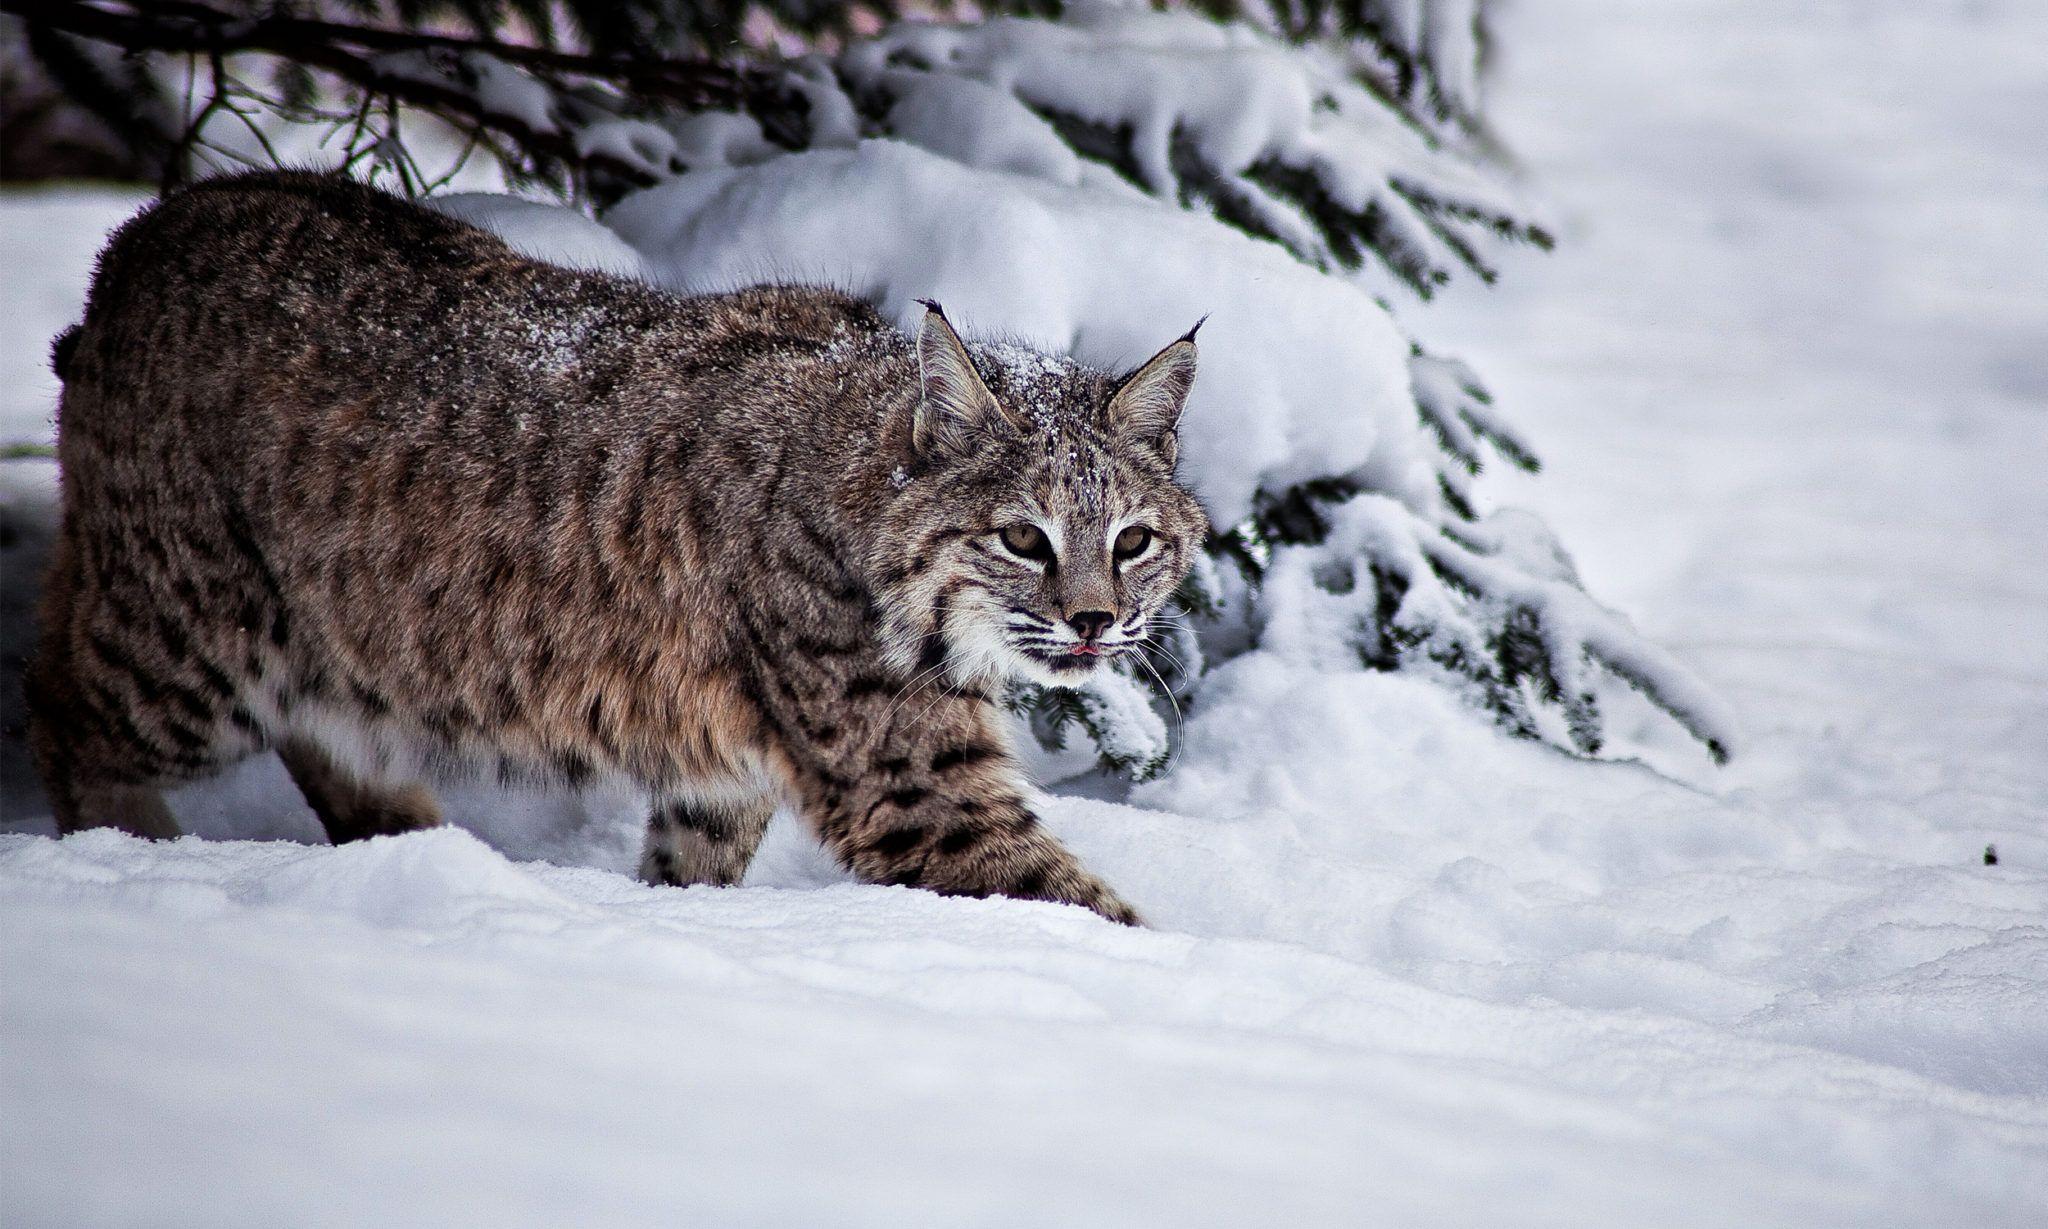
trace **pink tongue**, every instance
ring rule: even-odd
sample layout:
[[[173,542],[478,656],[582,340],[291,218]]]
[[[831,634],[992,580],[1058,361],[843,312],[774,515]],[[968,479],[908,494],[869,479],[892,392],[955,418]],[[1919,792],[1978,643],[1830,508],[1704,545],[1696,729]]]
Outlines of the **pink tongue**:
[[[1070,651],[1071,655],[1100,655],[1100,651],[1097,647],[1087,644],[1077,644]]]

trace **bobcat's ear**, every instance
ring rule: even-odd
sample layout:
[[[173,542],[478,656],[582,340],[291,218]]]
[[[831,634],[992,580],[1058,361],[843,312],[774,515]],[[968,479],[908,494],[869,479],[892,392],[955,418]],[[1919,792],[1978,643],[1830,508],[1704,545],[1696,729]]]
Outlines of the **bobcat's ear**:
[[[1177,455],[1177,426],[1195,377],[1197,352],[1194,340],[1200,321],[1181,338],[1173,342],[1124,379],[1109,400],[1108,415],[1111,428],[1129,439],[1153,443],[1171,464]]]
[[[977,373],[966,349],[936,301],[920,300],[927,308],[916,342],[922,386],[913,426],[913,446],[920,455],[947,444],[962,443],[975,428],[1012,420]]]

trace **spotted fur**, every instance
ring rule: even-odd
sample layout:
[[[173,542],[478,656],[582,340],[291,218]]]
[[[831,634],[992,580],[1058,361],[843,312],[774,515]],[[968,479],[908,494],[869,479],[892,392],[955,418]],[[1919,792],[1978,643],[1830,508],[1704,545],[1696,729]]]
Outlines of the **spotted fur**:
[[[41,612],[41,646],[29,674],[32,749],[64,830],[106,824],[157,837],[178,831],[158,792],[267,749],[277,752],[336,841],[437,824],[429,782],[482,774],[515,783],[629,778],[654,798],[642,874],[654,883],[737,882],[775,806],[791,803],[860,878],[955,893],[1071,902],[1128,923],[1136,914],[1049,836],[1035,816],[997,704],[1009,678],[1069,683],[1135,647],[1197,548],[1206,522],[1174,477],[1174,423],[1195,371],[1191,336],[1123,379],[1011,347],[965,347],[934,304],[917,338],[901,335],[864,302],[827,289],[775,285],[692,299],[525,259],[487,233],[341,178],[270,172],[207,182],[165,200],[122,228],[102,255],[83,325],[58,343],[64,517]]]

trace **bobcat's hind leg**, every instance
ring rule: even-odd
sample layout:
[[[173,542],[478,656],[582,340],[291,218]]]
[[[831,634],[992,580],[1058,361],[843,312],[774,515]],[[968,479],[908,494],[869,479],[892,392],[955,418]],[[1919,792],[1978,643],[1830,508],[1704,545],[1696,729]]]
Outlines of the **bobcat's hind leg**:
[[[657,800],[651,810],[640,874],[649,884],[679,886],[694,884],[733,885],[739,882],[753,858],[776,806],[773,795],[735,802],[708,802],[695,799],[667,798]]]
[[[59,832],[65,834],[89,828],[113,828],[147,839],[176,839],[183,833],[157,787],[148,784],[96,783],[70,786],[61,798],[53,794],[52,801]]]
[[[76,707],[44,693],[43,682],[32,669],[28,686],[30,713],[28,733],[31,755],[43,784],[59,835],[91,828],[113,828],[148,839],[174,839],[183,834],[155,783],[107,777],[82,769],[79,755],[89,756],[88,763],[112,763],[105,740],[78,737],[80,717]]]
[[[29,750],[61,836],[89,828],[113,828],[147,839],[175,839],[183,833],[162,797],[160,786],[203,775],[214,766],[214,748],[164,747],[149,739],[142,727],[153,724],[145,713],[131,713],[109,689],[94,697],[80,680],[61,636],[47,635],[25,678]],[[196,739],[182,724],[179,731],[186,739]]]
[[[440,825],[440,810],[430,790],[418,783],[395,785],[367,782],[344,769],[322,750],[304,740],[292,739],[277,747],[280,758],[334,845],[379,835],[393,835]]]

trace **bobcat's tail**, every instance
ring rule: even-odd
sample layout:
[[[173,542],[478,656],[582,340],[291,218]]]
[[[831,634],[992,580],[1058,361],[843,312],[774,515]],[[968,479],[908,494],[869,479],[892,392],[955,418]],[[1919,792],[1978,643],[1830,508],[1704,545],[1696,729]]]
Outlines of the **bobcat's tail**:
[[[72,325],[57,336],[52,343],[50,359],[52,370],[60,380],[68,379],[68,371],[83,330],[83,325]]]

